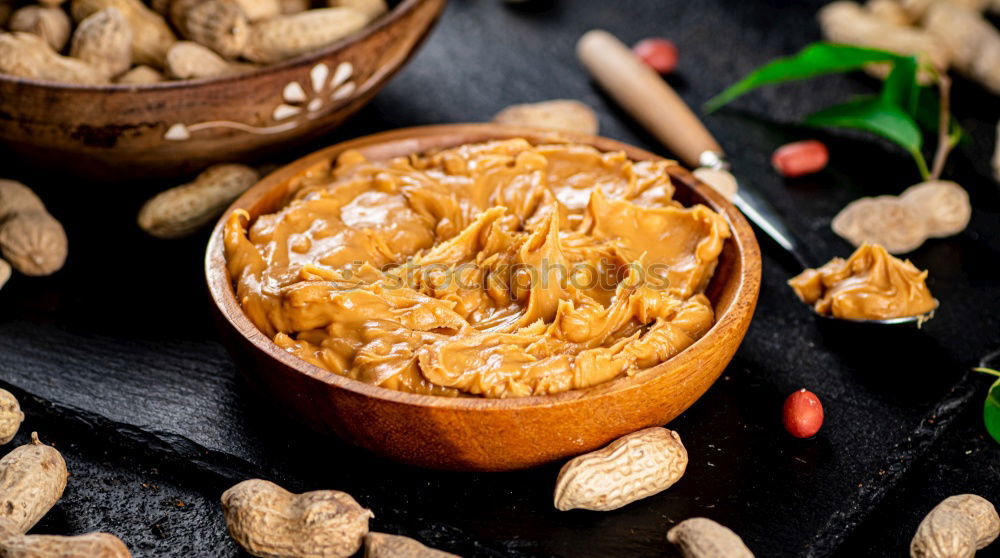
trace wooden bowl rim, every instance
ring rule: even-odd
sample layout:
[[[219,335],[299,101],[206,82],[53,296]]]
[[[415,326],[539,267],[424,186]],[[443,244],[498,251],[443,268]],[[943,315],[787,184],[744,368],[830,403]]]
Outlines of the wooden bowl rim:
[[[248,72],[218,77],[181,80],[171,80],[149,84],[121,84],[117,83],[95,84],[70,84],[59,82],[26,78],[0,73],[0,82],[4,82],[60,91],[109,92],[117,92],[121,91],[138,92],[178,89],[199,86],[209,84],[233,82],[252,79],[298,66],[308,66],[333,53],[349,45],[360,41],[389,26],[427,0],[401,0],[399,4],[361,30],[318,50],[300,55],[278,63],[264,66]],[[441,5],[443,9],[448,0],[443,0]]]
[[[693,344],[666,362],[638,373],[586,388],[548,395],[507,398],[452,397],[416,394],[385,388],[340,375],[309,363],[280,348],[251,322],[237,302],[225,261],[223,243],[223,228],[228,217],[234,210],[248,208],[265,195],[301,172],[323,162],[348,149],[368,148],[381,144],[431,137],[454,136],[453,146],[492,139],[523,137],[535,144],[545,142],[567,142],[591,145],[602,151],[623,151],[633,160],[649,159],[662,160],[667,158],[615,140],[598,136],[495,124],[468,123],[420,126],[382,132],[338,143],[305,156],[273,172],[252,187],[226,209],[213,230],[206,250],[205,263],[206,278],[213,303],[229,325],[254,346],[280,364],[334,387],[366,397],[425,408],[499,412],[517,409],[569,405],[581,400],[594,399],[610,393],[639,389],[647,380],[683,367],[686,362],[698,359],[701,346],[709,346],[713,339],[731,335],[742,337],[754,311],[760,283],[760,253],[753,230],[740,211],[714,189],[693,178],[693,189],[729,222],[740,265],[737,289],[728,307],[719,315],[710,330]],[[752,304],[739,304],[744,299],[752,300]]]

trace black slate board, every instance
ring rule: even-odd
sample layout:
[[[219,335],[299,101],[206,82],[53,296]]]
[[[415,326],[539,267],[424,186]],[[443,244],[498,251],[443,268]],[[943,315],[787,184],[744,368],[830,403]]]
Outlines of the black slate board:
[[[248,476],[265,476],[295,489],[346,489],[377,513],[372,528],[414,536],[430,544],[468,556],[664,556],[674,552],[663,540],[669,526],[692,515],[711,516],[738,531],[758,556],[899,555],[924,512],[944,495],[970,489],[1000,503],[996,466],[1000,453],[977,419],[986,381],[966,371],[1000,342],[995,263],[1000,253],[1000,194],[988,175],[988,158],[1000,104],[971,84],[958,82],[956,113],[975,141],[955,155],[946,173],[967,187],[977,209],[969,229],[953,239],[931,242],[910,256],[918,266],[932,269],[931,287],[943,303],[937,317],[923,329],[871,334],[825,328],[794,300],[783,282],[795,271],[769,242],[762,242],[765,266],[760,305],[745,343],[722,379],[671,427],[680,431],[692,456],[688,474],[672,490],[614,513],[555,512],[550,495],[558,465],[510,474],[450,474],[412,469],[304,432],[243,386],[213,332],[200,268],[205,235],[174,243],[145,238],[133,224],[138,205],[161,184],[147,183],[112,189],[13,165],[13,174],[36,187],[69,230],[72,254],[64,272],[46,279],[14,278],[0,293],[0,383],[23,398],[31,427],[60,445],[74,472],[67,495],[36,532],[75,533],[100,528],[117,533],[141,556],[230,556],[238,551],[225,535],[216,501],[224,488]],[[586,29],[604,26],[629,43],[648,35],[670,36],[680,47],[681,65],[670,81],[690,103],[698,105],[752,67],[819,38],[812,16],[820,2],[793,3],[553,0],[536,9],[515,9],[493,0],[453,0],[434,35],[411,65],[350,124],[312,147],[383,129],[420,124],[484,120],[509,103],[564,97],[581,99],[599,110],[603,135],[662,150],[590,84],[572,54],[576,38]],[[813,110],[876,86],[866,76],[837,77],[757,92],[705,121],[730,153],[739,177],[765,192],[792,227],[823,257],[848,254],[851,248],[829,232],[829,220],[846,202],[863,195],[896,193],[917,179],[907,156],[879,142],[826,135],[787,124]],[[831,145],[831,168],[811,178],[784,182],[768,168],[770,151],[786,141],[817,136]],[[818,438],[794,441],[782,432],[777,416],[784,395],[805,386],[821,396],[829,418]]]

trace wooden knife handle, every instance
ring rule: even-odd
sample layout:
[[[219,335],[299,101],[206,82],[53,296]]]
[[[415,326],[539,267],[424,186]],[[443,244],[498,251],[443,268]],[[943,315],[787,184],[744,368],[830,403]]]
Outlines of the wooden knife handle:
[[[591,30],[581,37],[577,45],[577,55],[594,79],[625,109],[672,152],[691,168],[701,166],[699,159],[703,152],[710,151],[723,154],[720,146],[696,116],[675,91],[657,74],[634,55],[630,49],[610,33],[602,30]]]

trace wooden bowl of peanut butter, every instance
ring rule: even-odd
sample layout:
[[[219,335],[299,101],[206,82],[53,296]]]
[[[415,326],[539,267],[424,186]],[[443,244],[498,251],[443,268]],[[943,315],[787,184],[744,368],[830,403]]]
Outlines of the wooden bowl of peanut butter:
[[[348,141],[314,153],[271,174],[235,202],[215,227],[206,255],[206,274],[226,345],[247,381],[309,426],[397,460],[429,468],[496,471],[526,468],[589,451],[634,430],[670,422],[710,388],[734,355],[750,323],[759,291],[761,259],[753,231],[737,209],[674,162],[606,138],[489,124],[461,124],[402,129]]]

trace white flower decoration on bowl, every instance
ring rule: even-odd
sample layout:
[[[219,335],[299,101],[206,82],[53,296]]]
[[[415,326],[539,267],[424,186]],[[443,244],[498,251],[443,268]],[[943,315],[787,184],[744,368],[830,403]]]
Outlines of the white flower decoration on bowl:
[[[322,109],[338,102],[348,100],[356,90],[356,83],[350,79],[353,75],[353,65],[349,62],[341,62],[331,76],[329,66],[324,63],[318,63],[309,71],[309,84],[312,94],[308,94],[303,84],[297,81],[292,81],[286,84],[282,92],[282,102],[273,109],[271,117],[275,124],[261,127],[230,121],[207,121],[188,125],[181,123],[172,124],[164,136],[165,140],[184,141],[190,139],[192,133],[201,130],[213,128],[228,128],[255,134],[271,134],[284,132],[294,129],[304,120],[312,120],[322,115]]]

